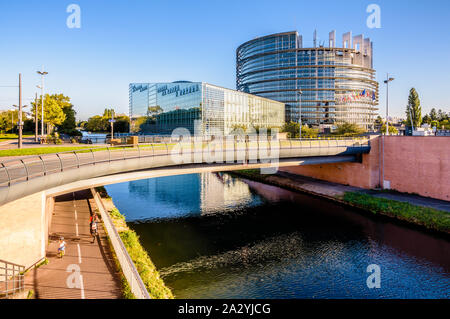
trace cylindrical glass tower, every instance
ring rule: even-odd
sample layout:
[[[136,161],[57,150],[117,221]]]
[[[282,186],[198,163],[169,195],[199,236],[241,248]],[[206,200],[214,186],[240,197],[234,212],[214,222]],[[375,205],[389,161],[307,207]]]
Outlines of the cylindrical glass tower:
[[[310,48],[303,48],[302,37],[294,31],[260,37],[245,43],[238,47],[236,54],[237,90],[265,97],[286,103],[286,121],[293,121],[298,122],[300,114],[300,103],[302,122],[312,125],[347,123],[354,123],[364,127],[372,126],[375,119],[378,102],[378,84],[375,80],[375,73],[372,62],[372,44],[369,39],[364,39],[362,35],[351,37],[351,33],[344,34],[342,47],[336,47],[334,31],[330,33],[328,46],[317,45],[314,38],[314,46]]]

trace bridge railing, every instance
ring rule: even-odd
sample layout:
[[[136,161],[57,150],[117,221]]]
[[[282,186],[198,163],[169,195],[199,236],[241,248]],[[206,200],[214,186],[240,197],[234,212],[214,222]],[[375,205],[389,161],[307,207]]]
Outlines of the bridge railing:
[[[178,151],[184,154],[188,153],[193,156],[210,150],[211,145],[217,147],[212,138],[208,140],[199,140],[191,139],[179,142],[167,142],[131,145],[121,145],[117,146],[88,148],[51,154],[32,156],[0,162],[0,187],[7,187],[13,184],[27,181],[31,179],[85,166],[94,166],[101,163],[119,161],[130,159],[157,157],[171,155],[176,146]],[[260,154],[274,147],[278,148],[280,158],[286,158],[300,156],[313,156],[328,155],[327,150],[332,149],[340,149],[344,151],[349,148],[366,150],[371,145],[368,138],[342,138],[340,139],[292,139],[272,140],[268,139],[242,140],[235,140],[230,143],[225,138],[222,150],[228,158],[239,159],[238,154],[243,154],[247,157],[251,154],[257,154],[257,159],[261,158]]]
[[[20,265],[2,260],[0,260],[0,298],[7,297],[11,295],[24,290],[24,276],[25,266]]]
[[[109,237],[119,264],[132,292],[137,299],[151,299],[146,287],[141,278],[118,233],[109,214],[107,213],[99,194],[93,189],[91,189],[96,204],[100,212],[101,216]]]

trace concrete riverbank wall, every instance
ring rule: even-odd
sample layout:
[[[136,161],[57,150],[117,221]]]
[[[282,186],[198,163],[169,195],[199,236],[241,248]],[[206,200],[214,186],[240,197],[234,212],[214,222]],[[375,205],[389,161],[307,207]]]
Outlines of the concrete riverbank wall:
[[[371,153],[362,155],[362,163],[343,163],[288,167],[280,168],[280,171],[284,171],[327,181],[369,189],[377,188],[384,184],[388,188],[401,192],[418,194],[422,196],[450,201],[450,137],[393,136],[371,137]]]

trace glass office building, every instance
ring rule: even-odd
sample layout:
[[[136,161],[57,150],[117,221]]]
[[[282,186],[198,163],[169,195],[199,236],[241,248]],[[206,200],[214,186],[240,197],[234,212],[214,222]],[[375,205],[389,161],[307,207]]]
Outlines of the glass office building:
[[[237,90],[280,101],[286,104],[286,121],[293,121],[298,122],[301,115],[302,122],[312,125],[333,124],[345,122],[354,123],[367,128],[373,125],[376,114],[378,102],[378,83],[375,79],[375,72],[372,59],[372,42],[361,35],[352,37],[350,32],[343,35],[342,45],[337,47],[335,31],[329,33],[328,45],[317,43],[315,33],[312,47],[303,48],[302,36],[295,31],[260,37],[245,43],[238,47],[236,55]]]
[[[130,83],[129,88],[129,110],[132,123],[131,128],[132,132],[167,134],[171,134],[175,128],[183,127],[188,129],[193,134],[211,135],[220,133],[226,135],[238,128],[280,128],[284,125],[285,113],[285,107],[284,103],[202,82],[177,81],[170,83]],[[159,110],[154,123],[135,125],[137,118],[149,117],[155,110]],[[197,119],[200,127],[194,127]]]

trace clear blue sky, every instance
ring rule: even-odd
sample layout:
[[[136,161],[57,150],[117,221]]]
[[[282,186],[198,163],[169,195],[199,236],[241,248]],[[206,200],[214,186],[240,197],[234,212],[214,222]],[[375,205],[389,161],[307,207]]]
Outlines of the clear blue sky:
[[[390,88],[390,107],[392,115],[403,116],[409,89],[415,86],[421,98],[423,111],[428,112],[432,106],[450,111],[450,32],[450,1],[391,0],[387,1],[337,0],[307,1],[266,0],[250,1],[236,0],[218,1],[174,0],[168,1],[146,0],[60,0],[12,1],[0,0],[0,85],[15,85],[20,71],[23,75],[25,104],[33,97],[40,79],[35,71],[44,65],[49,74],[46,79],[46,92],[62,93],[71,97],[80,118],[86,118],[102,111],[106,107],[113,107],[119,112],[128,112],[128,83],[133,82],[171,81],[180,80],[203,81],[235,89],[235,51],[238,45],[257,36],[297,29],[304,37],[304,42],[311,45],[314,28],[318,31],[319,40],[327,40],[329,30],[336,29],[340,41],[342,33],[352,30],[353,35],[363,33],[374,41],[374,65],[380,85],[380,114],[385,112],[385,87],[382,81],[389,71],[395,79]],[[381,29],[369,29],[366,25],[366,6],[376,2],[381,8]],[[81,6],[81,29],[68,29],[66,8],[71,2]],[[8,109],[13,104],[17,104],[17,91],[12,88],[0,88],[0,109]]]

